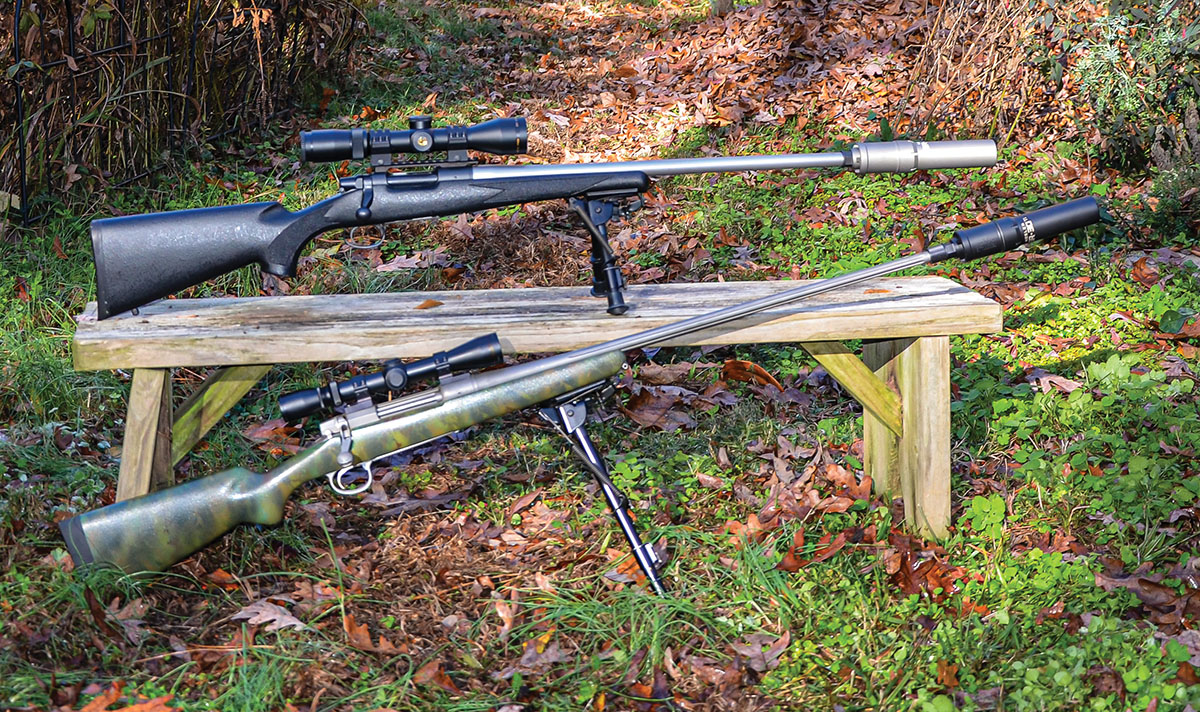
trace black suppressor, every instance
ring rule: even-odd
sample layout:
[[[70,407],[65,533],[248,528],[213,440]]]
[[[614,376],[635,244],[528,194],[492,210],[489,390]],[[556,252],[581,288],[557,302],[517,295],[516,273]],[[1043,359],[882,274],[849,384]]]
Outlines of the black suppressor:
[[[427,153],[433,151],[457,151],[474,150],[504,155],[525,153],[527,146],[527,131],[525,118],[498,118],[472,126],[450,126],[432,129],[432,119],[428,116],[409,117],[410,130],[373,130],[369,129],[321,130],[301,133],[302,160],[312,162],[331,162],[369,157],[375,165],[389,164],[393,153]]]
[[[286,394],[279,399],[279,408],[285,420],[294,421],[324,409],[337,409],[344,405],[353,405],[362,399],[377,395],[381,396],[402,391],[408,384],[430,378],[498,365],[503,362],[503,352],[497,335],[493,333],[473,339],[450,350],[436,353],[430,357],[406,364],[397,359],[385,362],[383,369],[374,373],[361,375],[341,382],[333,382],[321,387]]]
[[[1035,240],[1067,232],[1094,224],[1100,220],[1099,206],[1095,198],[1088,197],[1041,209],[1020,216],[996,220],[977,227],[956,231],[950,242],[929,248],[932,263],[953,257],[964,260],[971,260],[1008,251]]]

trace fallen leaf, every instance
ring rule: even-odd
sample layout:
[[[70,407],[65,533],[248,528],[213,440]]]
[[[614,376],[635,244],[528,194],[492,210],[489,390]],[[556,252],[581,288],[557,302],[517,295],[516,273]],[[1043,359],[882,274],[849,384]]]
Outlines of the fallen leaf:
[[[773,669],[778,666],[780,657],[787,647],[790,641],[790,632],[786,630],[780,638],[768,634],[760,633],[752,634],[745,637],[744,642],[732,643],[731,648],[744,659],[745,664],[751,669],[761,673]]]
[[[308,628],[305,624],[291,614],[286,608],[264,599],[260,599],[249,604],[231,616],[232,621],[246,619],[249,624],[254,625],[268,624],[264,630],[275,631],[286,628],[301,629]]]
[[[1159,274],[1157,268],[1149,263],[1146,257],[1142,257],[1134,263],[1129,272],[1129,276],[1136,281],[1146,286],[1151,286],[1157,283],[1159,278]]]
[[[420,255],[411,255],[409,256],[398,256],[387,262],[374,267],[376,272],[388,272],[406,269],[415,269],[421,267],[422,259]]]
[[[298,432],[298,428],[288,424],[283,418],[270,420],[252,425],[242,432],[245,437],[256,442],[275,441],[284,440],[294,433]]]
[[[348,613],[343,616],[343,627],[349,642],[353,647],[370,652],[376,652],[376,647],[371,638],[367,624],[357,624],[353,614]]]
[[[957,664],[952,664],[943,659],[939,659],[937,663],[937,682],[944,687],[952,689],[959,686],[959,682],[956,677],[959,667]]]
[[[509,517],[518,513],[524,510],[534,503],[545,489],[540,487],[524,495],[517,500],[509,507],[508,512]]]
[[[644,364],[638,368],[638,380],[649,385],[668,385],[681,380],[694,370],[695,364],[681,363],[662,365],[651,363]]]
[[[125,684],[121,679],[113,682],[111,687],[98,695],[81,708],[80,712],[100,712],[106,709],[117,700],[120,696]]]
[[[646,427],[656,427],[667,432],[682,428],[687,429],[695,427],[696,423],[690,416],[673,408],[682,401],[680,396],[657,387],[645,387],[630,397],[621,410],[633,420]]]
[[[518,672],[524,675],[536,675],[548,671],[554,664],[571,661],[572,656],[561,649],[559,642],[551,639],[554,631],[550,630],[524,643],[524,651],[516,665],[510,666],[492,675],[497,679],[509,679]]]
[[[417,684],[436,686],[453,694],[457,694],[461,692],[455,685],[453,681],[444,670],[442,662],[435,659],[424,664],[417,670],[412,679]]]
[[[237,577],[230,574],[222,569],[218,569],[206,575],[207,580],[217,585],[226,590],[237,590],[239,586]]]
[[[501,620],[501,627],[499,631],[499,636],[501,640],[506,639],[513,627],[515,621],[516,605],[502,599],[496,599],[494,602],[495,609]]]
[[[764,385],[771,385],[781,392],[786,389],[770,374],[762,367],[750,361],[731,359],[722,364],[721,380],[748,382]]]

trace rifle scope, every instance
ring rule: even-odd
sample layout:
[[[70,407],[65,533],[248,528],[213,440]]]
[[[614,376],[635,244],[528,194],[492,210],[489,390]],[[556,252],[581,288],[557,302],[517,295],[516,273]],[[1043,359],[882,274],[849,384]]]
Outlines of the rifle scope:
[[[374,130],[361,128],[345,130],[320,130],[301,133],[301,148],[302,160],[310,162],[331,162],[369,157],[374,165],[390,164],[393,153],[428,153],[434,151],[457,151],[474,150],[503,155],[525,153],[527,146],[527,131],[525,118],[498,118],[471,126],[450,126],[433,129],[431,116],[414,116],[409,118],[409,130]]]
[[[447,351],[438,352],[427,358],[406,364],[397,359],[386,362],[383,369],[377,372],[358,376],[341,382],[333,382],[321,387],[286,394],[279,399],[280,410],[285,420],[296,421],[323,409],[336,409],[346,405],[353,405],[376,394],[381,396],[400,392],[410,383],[421,381],[436,376],[441,376],[503,364],[503,354],[499,338],[493,333],[473,339]]]

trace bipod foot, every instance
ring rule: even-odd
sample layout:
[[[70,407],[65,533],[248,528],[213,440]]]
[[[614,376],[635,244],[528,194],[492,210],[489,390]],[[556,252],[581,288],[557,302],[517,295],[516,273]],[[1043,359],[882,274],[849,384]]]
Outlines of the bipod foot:
[[[605,498],[631,550],[635,560],[657,595],[666,596],[666,590],[656,567],[662,562],[652,546],[643,542],[628,511],[628,500],[610,479],[606,464],[595,448],[584,426],[588,409],[584,401],[577,400],[541,409],[539,414],[568,439],[574,452],[593,476]]]

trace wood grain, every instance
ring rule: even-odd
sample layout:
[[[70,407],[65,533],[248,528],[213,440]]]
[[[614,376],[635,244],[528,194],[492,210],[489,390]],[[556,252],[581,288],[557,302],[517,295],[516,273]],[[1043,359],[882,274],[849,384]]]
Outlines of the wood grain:
[[[840,342],[804,342],[803,346],[863,407],[865,412],[896,436],[902,434],[901,407],[900,398],[855,355]]]
[[[874,491],[888,501],[901,493],[899,462],[899,436],[904,433],[895,433],[867,410],[864,414],[864,471],[872,479]],[[863,344],[863,361],[889,389],[896,389],[895,357],[915,341],[909,338],[905,339],[867,340]]]
[[[170,373],[168,369],[138,369],[134,371],[127,411],[116,498],[120,501],[145,494],[153,487],[167,486],[173,483],[173,472],[170,459],[171,438]]]
[[[905,504],[906,522],[910,529],[923,536],[941,539],[947,535],[950,521],[950,491],[951,487],[950,456],[949,338],[945,336],[919,338],[896,357],[896,377],[903,405],[903,435],[899,444],[899,467],[901,475],[901,489]]]
[[[588,288],[574,287],[160,301],[142,308],[137,316],[126,314],[97,322],[93,303],[79,318],[74,341],[75,367],[80,370],[158,367],[232,365],[422,357],[486,333],[498,332],[508,353],[541,353],[568,350],[633,333],[799,286],[797,281],[632,285],[626,293],[632,310],[619,318],[605,314],[603,300],[588,296]],[[938,277],[885,278],[766,311],[741,322],[742,329],[693,334],[669,343],[675,345],[791,342],[995,332],[1001,329],[1001,306],[952,281]],[[443,303],[435,308],[415,308],[430,298]]]

